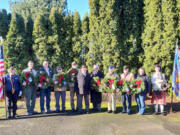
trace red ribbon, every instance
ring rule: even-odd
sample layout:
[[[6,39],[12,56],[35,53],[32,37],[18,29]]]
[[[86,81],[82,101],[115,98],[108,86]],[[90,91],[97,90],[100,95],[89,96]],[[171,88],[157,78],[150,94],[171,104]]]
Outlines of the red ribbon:
[[[118,83],[119,86],[122,86],[123,84],[123,80],[120,80]]]
[[[96,84],[99,86],[101,84],[100,80],[97,80]]]
[[[109,84],[110,84],[109,86],[110,90],[112,87],[112,83],[113,85],[114,80],[108,80]]]
[[[61,75],[59,77],[59,83],[61,83],[61,82],[64,77],[65,76]]]
[[[28,80],[30,73],[28,72],[25,73],[26,83],[30,82]]]
[[[28,79],[28,78],[30,74],[31,73],[27,72],[25,74],[26,79]]]
[[[75,71],[75,70],[72,69],[70,72],[70,76],[71,75],[76,72]]]
[[[137,88],[141,88],[140,87],[142,83],[142,81],[140,80],[135,82],[137,83],[136,84]]]
[[[46,77],[43,75],[40,77],[40,84],[44,83],[43,82],[43,79],[44,81]]]

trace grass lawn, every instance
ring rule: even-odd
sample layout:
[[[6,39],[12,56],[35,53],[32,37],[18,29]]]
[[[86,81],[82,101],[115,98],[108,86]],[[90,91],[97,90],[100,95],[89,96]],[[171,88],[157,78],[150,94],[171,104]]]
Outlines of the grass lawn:
[[[26,106],[25,101],[20,101],[19,99],[18,103],[18,107],[19,109],[17,110],[17,114],[20,115],[25,115],[26,113]],[[69,94],[70,95],[69,91],[67,91],[66,96],[66,110],[70,110],[71,109],[70,104],[70,98]],[[4,102],[0,102],[0,107],[1,105],[0,112],[0,117],[5,117],[5,108],[3,107],[5,104]],[[106,95],[103,95],[102,110],[104,112],[106,112],[107,108]],[[50,107],[51,105],[51,110],[54,111],[55,109],[55,103],[54,94],[52,91],[51,96],[51,102]],[[118,94],[117,99],[118,99],[117,103],[116,107],[117,105],[117,110],[119,113],[122,109],[122,104],[119,100],[120,98]],[[38,97],[36,100],[36,102],[35,111],[40,112],[40,101]],[[136,103],[134,102],[133,102],[132,106],[132,110],[134,113],[137,109]],[[147,106],[147,112],[153,112],[153,109],[151,107]],[[90,103],[90,109],[92,109],[92,103]],[[85,106],[83,103],[83,108],[85,108]],[[76,99],[75,100],[76,102]]]

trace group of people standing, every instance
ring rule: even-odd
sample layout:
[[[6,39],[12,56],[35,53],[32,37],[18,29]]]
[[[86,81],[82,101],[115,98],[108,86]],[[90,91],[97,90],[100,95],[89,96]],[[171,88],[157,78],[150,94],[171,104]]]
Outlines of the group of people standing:
[[[15,68],[12,67],[8,69],[8,74],[4,76],[4,83],[7,100],[8,110],[8,118],[16,117],[17,104],[18,96],[22,96],[22,90],[24,87],[24,96],[26,101],[27,113],[28,115],[32,115],[38,113],[34,111],[36,99],[36,95],[37,89],[40,89],[40,108],[42,114],[47,113],[51,113],[50,105],[51,97],[51,92],[54,88],[54,92],[56,103],[56,113],[65,112],[66,110],[65,101],[66,103],[66,91],[69,90],[70,92],[70,100],[71,108],[72,112],[84,113],[82,107],[83,98],[85,103],[85,111],[88,115],[89,111],[89,102],[93,103],[93,111],[97,112],[101,112],[102,93],[94,90],[95,86],[92,82],[93,77],[99,77],[101,80],[105,77],[113,77],[118,80],[121,79],[125,81],[129,82],[137,78],[142,79],[145,84],[145,90],[141,93],[134,95],[138,106],[138,114],[145,115],[145,100],[146,96],[151,90],[151,84],[152,86],[152,102],[155,108],[155,114],[158,114],[158,107],[160,104],[160,111],[164,116],[164,106],[166,103],[166,94],[165,92],[167,88],[167,83],[164,75],[161,71],[161,67],[157,64],[155,66],[155,70],[150,79],[146,74],[144,68],[139,68],[136,78],[133,73],[129,72],[128,66],[123,66],[123,73],[119,75],[115,71],[114,66],[109,66],[108,72],[105,76],[104,73],[100,71],[98,65],[94,65],[91,73],[88,72],[87,66],[83,65],[79,69],[77,64],[73,61],[70,68],[74,70],[73,71],[74,78],[72,78],[70,83],[69,88],[65,87],[60,88],[52,85],[44,89],[40,83],[36,84],[27,85],[27,83],[20,80],[20,76],[16,74]],[[46,72],[50,78],[52,78],[54,84],[56,84],[55,78],[56,74],[63,72],[63,70],[59,65],[57,68],[55,74],[48,64],[48,61],[44,61],[41,68],[37,72],[34,68],[34,64],[33,60],[28,62],[28,67],[21,72],[24,73],[29,72],[35,77],[42,72]],[[117,93],[120,91],[118,88],[114,88],[117,89],[113,92],[107,93],[108,113],[117,113],[116,108]],[[126,113],[130,115],[131,113],[132,96],[130,92],[123,92],[121,95],[122,104],[123,106],[122,113]],[[76,107],[75,106],[75,95],[77,100]],[[45,102],[46,97],[46,112],[44,106]],[[61,98],[61,106],[59,103]]]

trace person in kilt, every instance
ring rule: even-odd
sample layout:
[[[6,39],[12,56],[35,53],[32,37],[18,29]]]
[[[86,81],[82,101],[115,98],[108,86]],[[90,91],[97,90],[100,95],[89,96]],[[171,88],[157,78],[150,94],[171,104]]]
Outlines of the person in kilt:
[[[91,94],[91,101],[93,105],[93,110],[96,111],[100,112],[101,110],[102,95],[102,92],[99,92],[95,90],[95,88],[96,86],[96,84],[91,84],[94,85],[95,85],[95,86],[92,86],[91,89],[90,96]],[[99,77],[99,79],[100,79],[104,78],[104,74],[100,71],[99,72],[99,68],[98,65],[94,65],[93,69],[93,73],[92,71],[91,76],[92,80],[94,77]]]
[[[37,112],[34,112],[36,97],[36,88],[35,83],[36,71],[34,69],[34,63],[33,61],[29,61],[28,63],[28,67],[22,71],[22,86],[24,86],[24,90],[26,103],[27,113],[29,115],[35,114]]]
[[[143,115],[145,112],[145,108],[146,108],[145,104],[145,100],[146,96],[150,91],[150,81],[148,77],[145,72],[145,69],[142,67],[138,69],[138,74],[136,78],[136,79],[140,79],[144,82],[145,86],[145,88],[146,89],[142,90],[142,92],[135,95],[136,102],[138,106],[138,114],[139,114]]]
[[[165,76],[162,72],[161,74],[161,68],[159,64],[156,64],[155,67],[155,73],[153,73],[151,78],[152,88],[152,104],[154,104],[155,111],[155,115],[159,114],[158,113],[158,106],[160,106],[160,111],[162,115],[165,115],[164,110],[164,105],[166,105],[166,91],[168,87],[167,86],[167,82],[165,78]]]

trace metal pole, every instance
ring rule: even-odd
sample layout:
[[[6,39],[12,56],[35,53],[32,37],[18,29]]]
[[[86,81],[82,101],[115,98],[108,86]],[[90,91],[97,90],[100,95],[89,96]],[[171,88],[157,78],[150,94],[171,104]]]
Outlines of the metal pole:
[[[6,113],[6,120],[8,118],[8,110],[7,110],[7,98],[6,98],[6,90],[5,90],[5,87],[3,87],[3,92],[4,92],[4,101],[5,101],[5,113]],[[4,79],[2,80],[4,85],[5,84],[5,80]],[[2,77],[3,78],[3,77]]]
[[[173,90],[171,90],[171,102],[170,109],[170,113],[174,112],[173,111]]]
[[[5,107],[6,119],[8,118],[8,114],[7,105],[6,95],[6,91],[4,86],[5,82],[5,80],[1,74],[1,77],[3,85],[3,94],[5,103]],[[3,44],[3,39],[4,38],[0,37],[0,43]]]
[[[171,99],[170,112],[171,114],[173,111],[173,93],[174,95],[172,88],[171,90]],[[176,41],[176,47],[178,47],[178,38]],[[175,53],[176,53],[176,52],[175,51]]]

